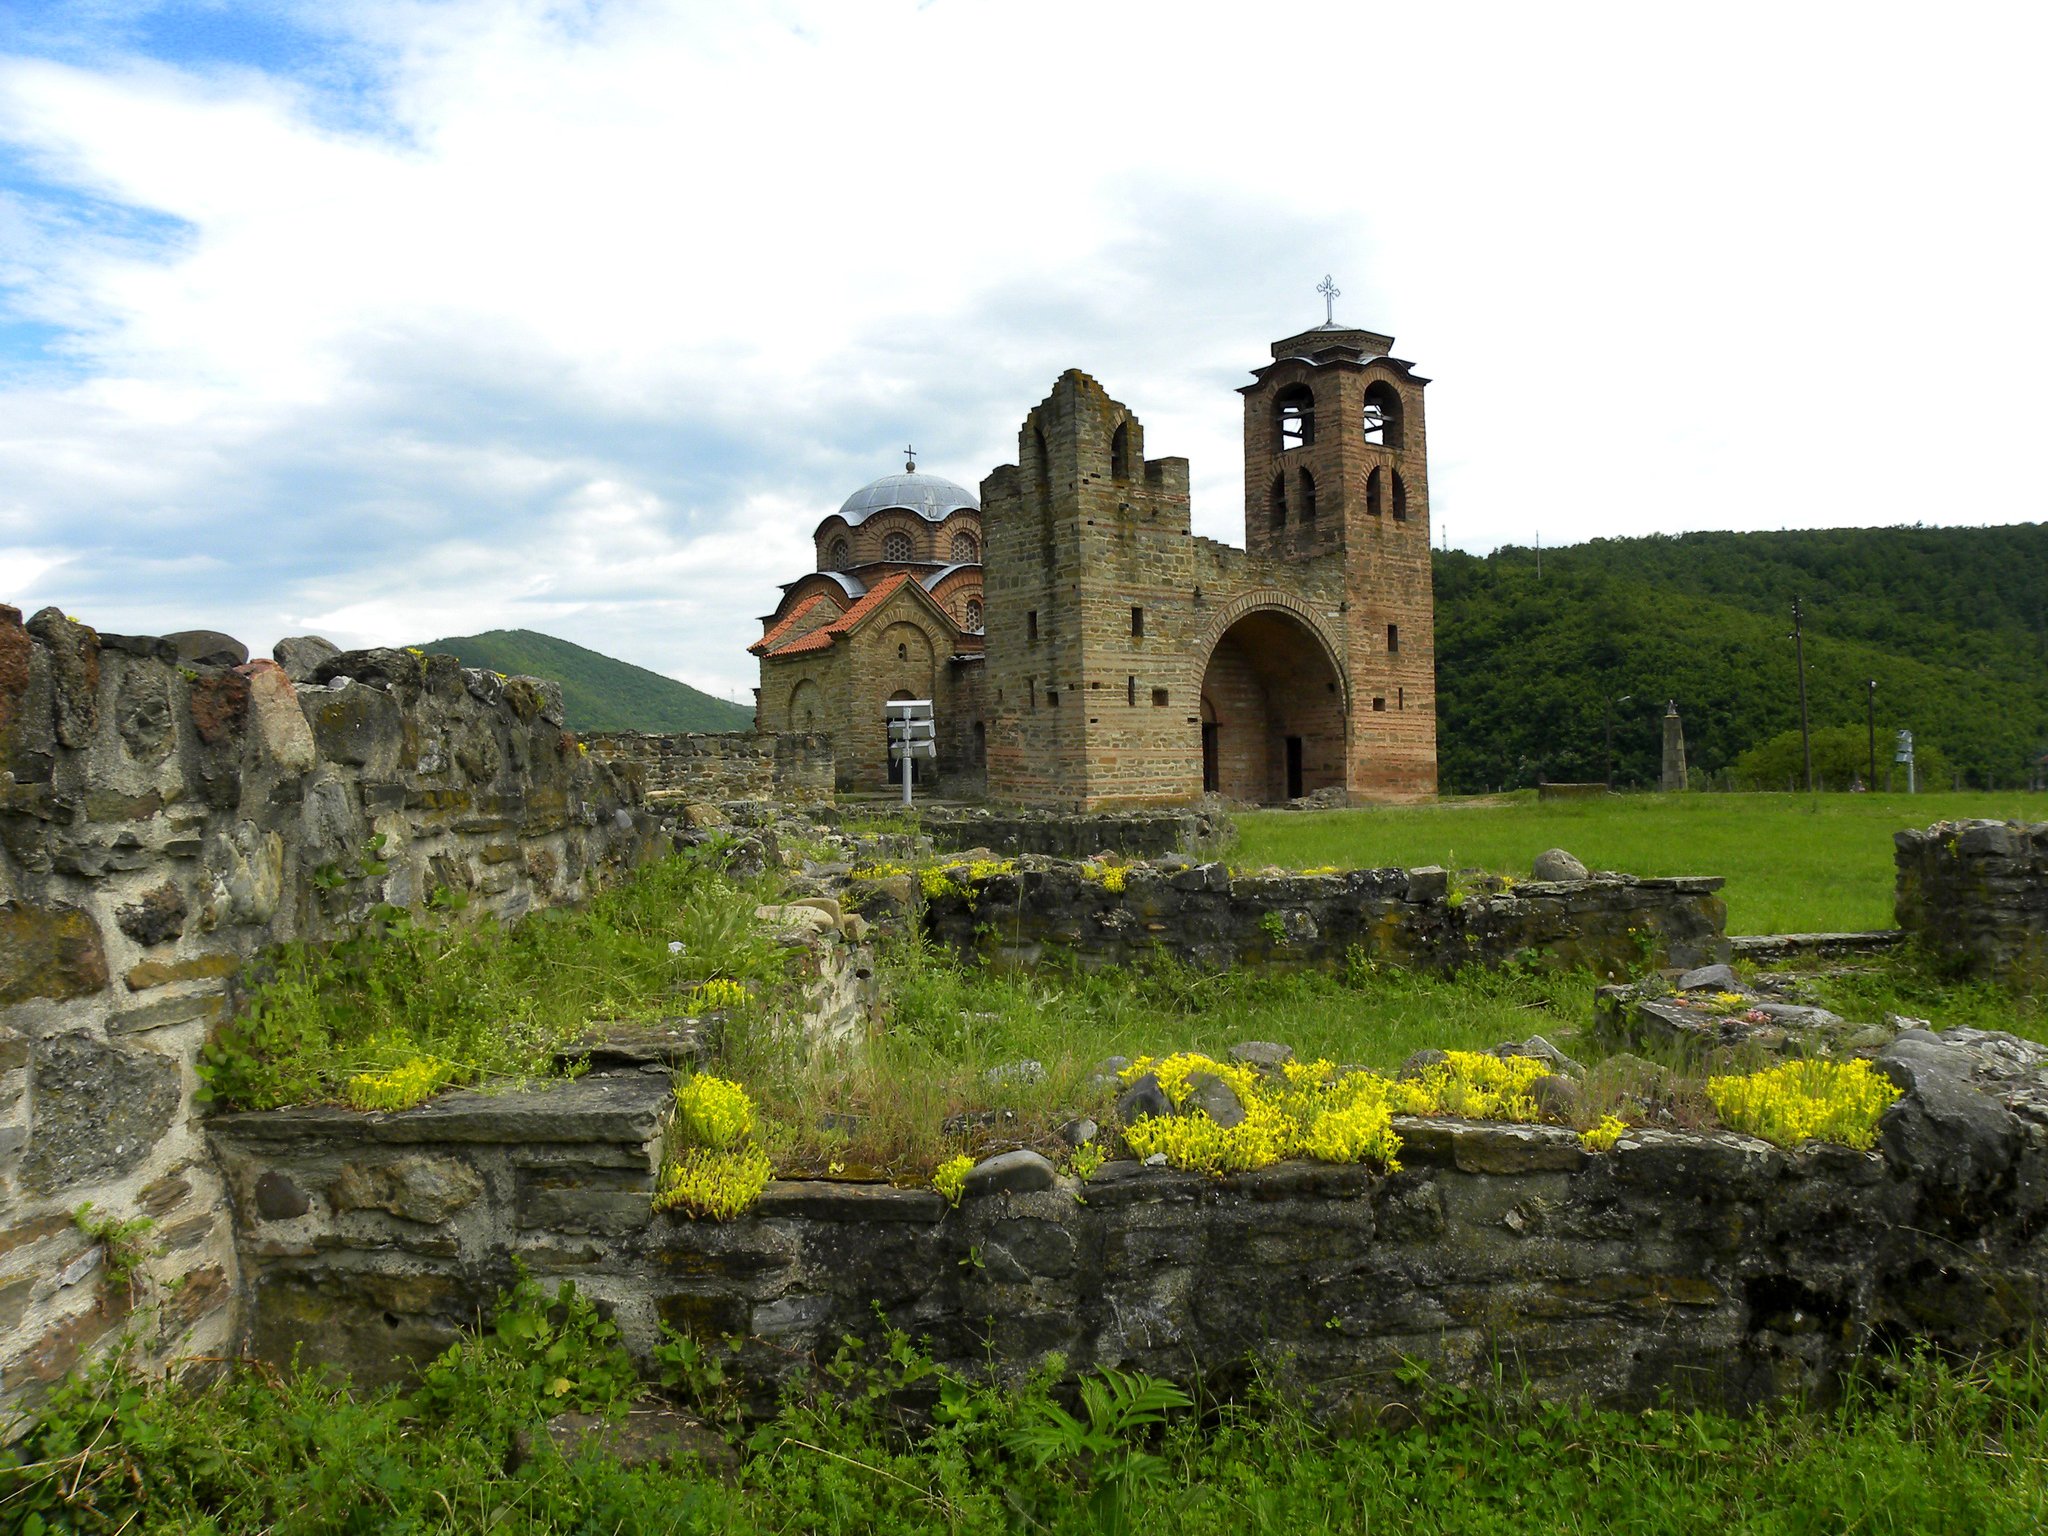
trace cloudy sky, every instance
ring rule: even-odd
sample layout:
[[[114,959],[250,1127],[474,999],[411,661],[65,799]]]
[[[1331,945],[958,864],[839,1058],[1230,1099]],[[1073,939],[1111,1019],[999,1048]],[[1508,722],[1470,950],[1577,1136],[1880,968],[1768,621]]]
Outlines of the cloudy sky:
[[[1017,425],[1065,366],[1085,367],[1144,418],[1149,451],[1193,460],[1197,532],[1242,539],[1238,386],[1272,340],[1322,320],[1316,282],[1335,274],[1339,318],[1387,331],[1429,377],[1436,533],[1465,550],[1681,529],[2037,521],[2048,513],[2033,447],[2048,407],[2044,370],[2042,7],[2015,5],[1150,4],[912,0],[0,0],[0,602],[62,608],[108,631],[223,627],[261,651],[283,633],[383,644],[521,625],[744,698],[758,618],[808,561],[810,528],[914,441],[923,467],[970,485],[1014,454]]]

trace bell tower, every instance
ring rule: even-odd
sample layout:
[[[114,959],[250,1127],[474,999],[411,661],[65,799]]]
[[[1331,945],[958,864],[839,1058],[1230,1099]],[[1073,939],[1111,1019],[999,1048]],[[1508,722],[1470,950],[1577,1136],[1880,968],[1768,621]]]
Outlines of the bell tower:
[[[1327,323],[1272,344],[1272,362],[1254,371],[1254,383],[1243,387],[1246,545],[1252,555],[1291,564],[1337,556],[1343,566],[1343,628],[1350,688],[1346,786],[1365,799],[1416,799],[1436,793],[1433,601],[1424,393],[1428,380],[1392,354],[1393,337],[1334,321],[1335,288],[1326,278]]]

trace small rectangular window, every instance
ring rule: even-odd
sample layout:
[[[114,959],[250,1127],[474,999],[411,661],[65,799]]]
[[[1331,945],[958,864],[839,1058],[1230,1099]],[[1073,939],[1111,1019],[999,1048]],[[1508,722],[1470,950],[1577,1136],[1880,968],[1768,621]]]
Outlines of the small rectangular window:
[[[1375,696],[1372,702],[1372,707],[1375,712],[1384,712],[1386,708],[1386,699],[1382,696]]]
[[[1153,688],[1151,695],[1153,707],[1166,707],[1169,702],[1169,690],[1165,688]]]
[[[1136,706],[1137,693],[1135,676],[1128,676],[1127,681],[1127,705]]]
[[[1038,623],[1038,613],[1035,609],[1027,612],[1027,638],[1034,641],[1038,639],[1039,632]]]
[[[1029,692],[1029,708],[1035,712],[1038,702],[1038,697],[1035,677],[1027,680],[1027,684]]]
[[[1046,697],[1048,708],[1058,708],[1060,696],[1058,692],[1048,687]]]
[[[1399,625],[1389,624],[1386,629],[1387,641],[1387,652],[1392,653],[1399,652]]]
[[[1131,633],[1133,637],[1142,637],[1144,633],[1144,609],[1140,606],[1133,606],[1130,611],[1131,615]]]
[[[1397,710],[1405,710],[1405,687],[1397,688]]]

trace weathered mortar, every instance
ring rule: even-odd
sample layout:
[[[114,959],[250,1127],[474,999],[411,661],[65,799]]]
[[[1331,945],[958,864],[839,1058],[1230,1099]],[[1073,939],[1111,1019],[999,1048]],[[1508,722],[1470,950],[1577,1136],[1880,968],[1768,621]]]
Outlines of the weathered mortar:
[[[105,1218],[149,1217],[162,1252],[142,1268],[143,1339],[168,1355],[218,1355],[228,1342],[234,1258],[223,1191],[197,1124],[195,1060],[208,1032],[236,1007],[242,963],[269,944],[345,933],[379,902],[434,919],[426,898],[438,887],[470,894],[469,911],[512,919],[532,907],[578,899],[637,857],[655,831],[634,784],[586,755],[564,729],[556,685],[462,669],[453,658],[384,650],[334,655],[299,686],[269,660],[236,667],[183,663],[167,640],[102,635],[49,609],[29,621],[0,606],[0,1420],[28,1403],[127,1318],[128,1299],[103,1293],[100,1254],[69,1217],[86,1200]]]
[[[1978,821],[1940,822],[1926,829],[1900,831],[1894,835],[1896,872],[1895,909],[1900,928],[1927,950],[1950,961],[1966,974],[1988,976],[2031,989],[2048,986],[2048,823]]]
[[[1087,877],[1079,865],[1027,858],[1016,872],[975,880],[955,871],[954,888],[924,903],[923,923],[934,940],[997,965],[1028,966],[1053,953],[1089,967],[1123,966],[1163,956],[1206,968],[1339,966],[1351,955],[1438,972],[1522,960],[1620,975],[1651,964],[1689,966],[1726,958],[1725,911],[1718,877],[1641,878],[1605,874],[1574,882],[1527,882],[1505,889],[1453,890],[1444,870],[1360,870],[1328,875],[1234,875],[1223,865],[1130,867],[1121,893]]]
[[[1612,1154],[1591,1154],[1564,1128],[1402,1120],[1402,1172],[1295,1163],[1224,1181],[1112,1163],[1085,1187],[971,1197],[955,1212],[930,1190],[822,1182],[772,1183],[751,1214],[723,1224],[647,1214],[665,1083],[640,1073],[592,1078],[513,1099],[454,1095],[429,1108],[368,1120],[319,1109],[228,1117],[212,1127],[235,1200],[257,1354],[328,1362],[383,1381],[451,1341],[521,1263],[549,1281],[568,1277],[613,1313],[631,1346],[645,1354],[661,1322],[707,1336],[744,1336],[738,1370],[756,1405],[882,1318],[922,1339],[942,1364],[1017,1377],[1054,1349],[1078,1367],[1118,1365],[1227,1387],[1249,1355],[1284,1361],[1299,1378],[1371,1397],[1394,1394],[1401,1363],[1418,1359],[1451,1383],[1491,1382],[1496,1364],[1545,1395],[1644,1404],[1669,1386],[1685,1397],[1740,1404],[1791,1391],[1822,1391],[1866,1346],[1916,1337],[1968,1349],[2012,1343],[2038,1326],[2048,1294],[2048,1050],[1993,1034],[1905,1035],[1881,1059],[1909,1094],[1885,1116],[1877,1154],[1817,1145],[1792,1153],[1735,1134],[1630,1133]]]

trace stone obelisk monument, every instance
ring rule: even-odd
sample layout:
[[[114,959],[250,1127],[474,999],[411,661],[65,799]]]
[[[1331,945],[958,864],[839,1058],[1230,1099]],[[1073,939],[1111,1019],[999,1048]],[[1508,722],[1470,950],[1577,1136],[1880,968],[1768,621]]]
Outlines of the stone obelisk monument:
[[[1660,791],[1686,791],[1688,782],[1683,725],[1673,699],[1668,704],[1663,723],[1663,747]]]

